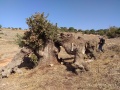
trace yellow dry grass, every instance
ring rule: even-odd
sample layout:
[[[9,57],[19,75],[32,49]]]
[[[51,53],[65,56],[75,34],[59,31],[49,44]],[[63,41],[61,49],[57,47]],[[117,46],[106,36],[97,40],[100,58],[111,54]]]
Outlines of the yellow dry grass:
[[[119,57],[118,59],[115,55],[117,54],[113,51],[106,48],[111,45],[116,44],[116,45],[120,44],[120,40],[119,38],[117,39],[106,39],[106,43],[105,48],[106,52],[104,53],[99,53],[100,59],[97,60],[92,62],[88,62],[88,65],[91,71],[80,73],[77,75],[71,71],[64,65],[58,64],[60,65],[55,65],[42,68],[36,68],[31,70],[27,70],[23,68],[22,69],[24,73],[20,74],[15,73],[15,74],[10,75],[10,77],[8,78],[0,79],[0,90],[120,90],[120,64]],[[0,45],[1,50],[0,55],[0,59],[6,52],[6,57],[3,58],[6,59],[10,57],[10,56],[14,56],[17,51],[19,51],[19,50],[18,46],[14,43],[2,42],[2,40],[0,40],[1,44]],[[91,35],[92,36],[87,35],[81,35],[84,37],[87,39],[89,36],[89,40],[91,38],[97,38],[97,36]],[[10,40],[8,39],[13,40],[11,37],[11,39],[6,37],[3,38],[1,35],[2,38],[0,39]],[[18,33],[20,32],[18,31],[11,31],[13,32],[15,36],[15,32]],[[67,54],[64,51],[62,54],[63,56]],[[77,33],[78,36],[82,34],[80,34]],[[13,52],[14,52],[14,54],[10,53]],[[5,61],[1,61],[0,63],[3,62]],[[13,38],[12,34],[10,37],[12,36]],[[7,35],[9,35],[8,33]],[[7,34],[7,31],[6,32]],[[5,45],[2,45],[3,44]]]

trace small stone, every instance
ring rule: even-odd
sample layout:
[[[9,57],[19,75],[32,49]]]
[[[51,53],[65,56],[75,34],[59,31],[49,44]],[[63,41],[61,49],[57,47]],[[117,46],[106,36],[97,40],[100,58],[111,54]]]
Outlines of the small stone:
[[[55,65],[54,64],[50,64],[51,67]]]
[[[61,62],[62,65],[65,63]]]

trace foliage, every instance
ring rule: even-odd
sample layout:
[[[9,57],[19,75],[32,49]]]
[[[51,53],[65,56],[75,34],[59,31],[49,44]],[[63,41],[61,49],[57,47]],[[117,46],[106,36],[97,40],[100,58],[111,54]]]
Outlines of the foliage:
[[[86,30],[82,32],[85,34],[89,34],[89,30]]]
[[[108,32],[107,33],[108,38],[111,38],[120,37],[120,28],[118,28],[114,26],[115,27],[110,27]]]
[[[0,28],[2,28],[2,25],[0,25]]]
[[[22,30],[21,26],[20,28],[19,26],[19,30]]]
[[[118,28],[115,32],[118,37],[120,37],[120,28]]]
[[[60,27],[60,31],[65,32],[69,31],[68,30],[67,27]]]
[[[79,32],[83,32],[82,29],[78,29],[77,31]]]
[[[78,32],[76,31],[78,30],[73,27],[68,27],[70,28],[64,27],[60,27],[60,31],[65,32]]]
[[[74,32],[75,31],[74,27],[69,27],[68,31],[70,32]]]
[[[95,29],[87,30],[81,30],[81,29],[77,31],[79,32],[83,32],[85,34],[97,34],[103,36],[104,35],[105,37],[105,35],[109,38],[111,38],[120,37],[120,28],[113,26],[108,29],[104,29],[94,30]]]
[[[18,34],[16,35],[17,39],[14,41],[20,46],[18,47],[23,47],[24,45],[23,36],[22,36]]]
[[[9,26],[8,29],[11,29]]]
[[[100,36],[105,35],[105,30],[101,29],[97,31],[97,34],[102,35]]]
[[[38,64],[38,59],[36,55],[32,53],[32,54],[29,55],[29,57],[31,60],[35,65],[36,67]]]
[[[36,13],[30,17],[25,20],[28,22],[26,22],[28,25],[29,26],[29,30],[25,32],[23,38],[22,36],[22,40],[21,43],[18,44],[23,44],[20,46],[24,46],[32,49],[33,50],[39,50],[39,49],[44,47],[47,43],[49,40],[56,41],[58,32],[57,24],[55,25],[54,25],[49,22],[48,23],[47,17],[49,16],[44,16],[44,13],[40,14],[41,13]]]
[[[95,34],[95,30],[93,29],[92,29],[88,32],[91,34]]]

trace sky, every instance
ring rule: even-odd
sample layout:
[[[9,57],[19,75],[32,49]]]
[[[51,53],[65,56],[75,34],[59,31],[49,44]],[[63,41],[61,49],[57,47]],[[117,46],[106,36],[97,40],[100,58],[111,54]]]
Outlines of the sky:
[[[106,29],[112,26],[120,27],[120,0],[0,0],[0,25],[2,25],[2,27],[12,27],[17,28],[21,27],[23,29],[27,29],[28,27],[28,25],[26,23],[26,18],[30,17],[31,15],[35,14],[35,12],[45,13],[45,15],[49,14],[48,18],[46,19],[48,20],[52,23],[54,24],[57,23],[58,25],[58,27],[65,27],[70,28],[68,27],[73,27],[76,29],[83,29],[81,30],[94,29],[96,30],[101,29]]]

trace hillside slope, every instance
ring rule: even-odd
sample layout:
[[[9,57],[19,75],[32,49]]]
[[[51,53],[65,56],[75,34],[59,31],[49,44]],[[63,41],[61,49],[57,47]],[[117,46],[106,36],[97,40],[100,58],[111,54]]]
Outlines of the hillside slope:
[[[23,73],[20,74],[14,73],[8,78],[6,78],[0,79],[0,90],[120,90],[120,45],[120,38],[116,38],[114,39],[106,39],[106,43],[104,47],[105,51],[104,53],[98,53],[99,57],[98,60],[92,62],[88,62],[88,65],[91,71],[79,73],[77,76],[73,71],[68,63],[66,66],[61,64],[50,66],[42,68],[35,68],[30,70],[23,68],[22,67]],[[0,63],[1,67],[7,64],[12,58],[20,49],[14,42],[15,35],[18,33],[23,35],[24,31],[16,31],[6,30],[2,30],[3,34],[0,34],[0,59]],[[94,39],[97,41],[99,40],[97,35],[83,35],[79,33],[74,34],[77,36],[80,36],[86,39],[86,40],[90,39]],[[65,56],[67,57],[66,53],[64,51],[60,52]]]
[[[5,60],[9,58],[10,60],[20,49],[18,45],[17,45],[15,41],[16,37],[16,36],[19,32],[19,35],[23,35],[24,31],[20,30],[16,30],[6,29],[0,29],[0,63],[4,62],[1,60],[3,60],[7,61]]]

